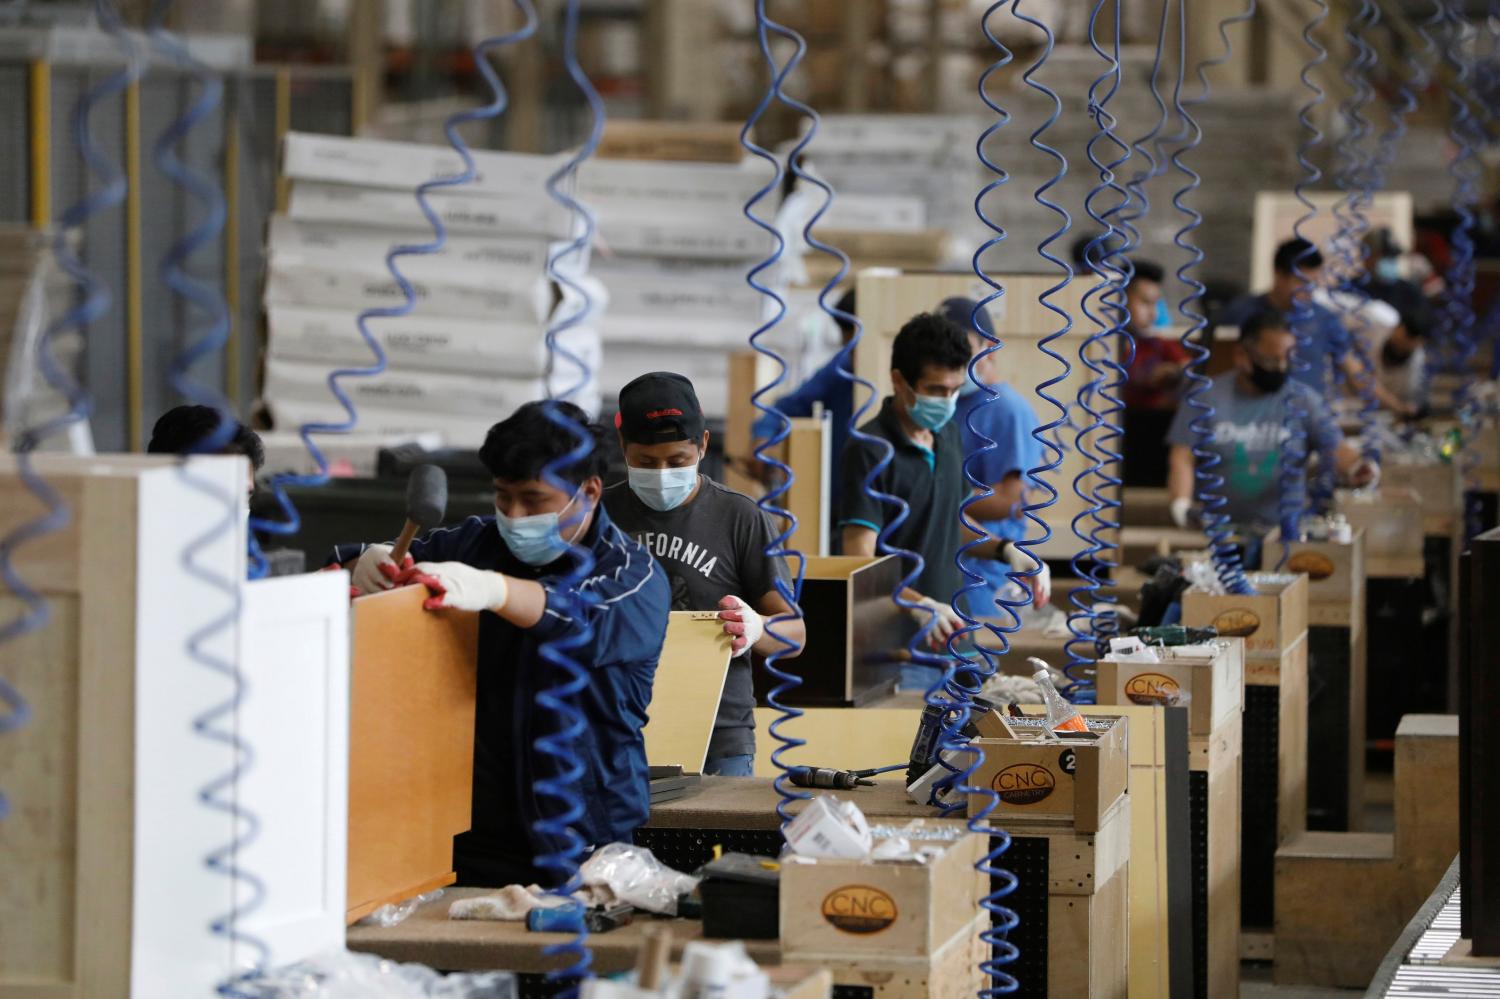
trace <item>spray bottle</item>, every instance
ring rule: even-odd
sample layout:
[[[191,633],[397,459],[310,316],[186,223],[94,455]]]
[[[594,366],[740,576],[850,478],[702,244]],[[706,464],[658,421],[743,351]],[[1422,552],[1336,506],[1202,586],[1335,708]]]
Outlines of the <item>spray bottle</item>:
[[[1046,708],[1046,719],[1047,727],[1050,732],[1069,731],[1088,732],[1087,722],[1076,708],[1064,699],[1054,685],[1051,676],[1051,669],[1045,661],[1029,656],[1027,661],[1034,666],[1033,678],[1040,688]]]

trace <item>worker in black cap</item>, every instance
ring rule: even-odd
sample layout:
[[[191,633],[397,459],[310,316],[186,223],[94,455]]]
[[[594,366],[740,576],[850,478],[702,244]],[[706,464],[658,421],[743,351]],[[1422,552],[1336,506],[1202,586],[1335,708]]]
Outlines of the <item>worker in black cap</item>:
[[[653,372],[635,379],[621,390],[616,424],[628,470],[628,480],[605,489],[604,503],[613,521],[655,555],[670,580],[673,610],[717,610],[736,653],[725,682],[704,773],[726,776],[751,776],[754,756],[754,698],[749,653],[797,655],[806,637],[801,619],[776,623],[777,635],[767,634],[765,620],[792,611],[775,584],[791,577],[784,558],[768,556],[767,549],[777,532],[755,501],[701,474],[698,467],[707,451],[709,436],[693,384],[679,373]]]

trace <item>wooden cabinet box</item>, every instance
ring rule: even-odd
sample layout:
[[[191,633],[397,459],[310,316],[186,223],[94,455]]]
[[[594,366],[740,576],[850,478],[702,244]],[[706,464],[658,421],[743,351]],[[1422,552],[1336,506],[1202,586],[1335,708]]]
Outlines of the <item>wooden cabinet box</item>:
[[[1183,594],[1182,605],[1183,623],[1190,627],[1215,627],[1221,637],[1236,637],[1245,639],[1245,660],[1274,659],[1306,632],[1308,621],[1307,578],[1300,575],[1264,573],[1251,573],[1246,576],[1257,592],[1252,595],[1217,595],[1190,590]]]
[[[39,455],[35,466],[67,503],[72,519],[62,530],[15,549],[16,570],[48,600],[50,620],[0,648],[0,673],[18,689],[33,711],[28,722],[0,737],[0,781],[14,812],[0,823],[0,998],[111,999],[214,995],[221,984],[262,958],[275,967],[342,946],[347,692],[347,575],[342,572],[245,582],[246,462],[238,457],[89,456]],[[0,455],[0,535],[36,517],[42,509],[20,483],[13,457]],[[265,890],[252,908],[250,888],[204,863],[239,840],[233,862]],[[237,942],[211,928],[237,900]],[[20,600],[0,595],[0,620],[12,621],[23,612]],[[228,802],[259,821],[253,839]],[[221,804],[204,803],[207,788]]]
[[[472,613],[422,610],[426,588],[413,586],[361,598],[353,602],[353,657],[350,706],[347,920],[352,923],[382,905],[407,899],[453,882],[453,836],[470,828],[473,763],[478,616]]]
[[[1325,540],[1294,541],[1290,543],[1288,557],[1281,567],[1284,572],[1305,574],[1308,578],[1309,625],[1355,626],[1354,607],[1363,607],[1366,569],[1364,529],[1354,529],[1351,543],[1341,543]],[[1267,535],[1264,546],[1263,564],[1269,567],[1278,563],[1283,555],[1279,528]]]
[[[981,964],[990,959],[990,949],[980,936],[989,929],[989,917],[987,913],[972,920],[928,956],[912,957],[887,953],[849,954],[846,950],[820,955],[787,956],[799,965],[819,967],[831,973],[834,985],[851,994],[867,995],[874,999],[966,999],[979,993],[993,982],[981,969]]]
[[[1462,516],[1463,492],[1461,465],[1457,462],[1432,461],[1418,464],[1388,463],[1382,466],[1382,486],[1386,489],[1408,490],[1416,495],[1422,515],[1424,535],[1450,535]]]
[[[1244,639],[1225,639],[1208,645],[1157,649],[1162,661],[1156,664],[1127,662],[1106,658],[1098,662],[1097,696],[1100,704],[1128,704],[1187,708],[1190,735],[1206,736],[1236,718],[1243,709],[1244,668]]]
[[[1335,509],[1346,517],[1352,527],[1365,532],[1365,553],[1372,575],[1392,575],[1392,571],[1381,569],[1381,565],[1405,566],[1416,570],[1405,574],[1421,576],[1424,530],[1422,501],[1413,490],[1385,486],[1375,493],[1340,491],[1336,494]]]
[[[1080,832],[1095,832],[1114,805],[1126,792],[1128,784],[1126,719],[1093,717],[1088,719],[1090,730],[1097,738],[1089,740],[1069,739],[1058,741],[1043,740],[1040,718],[1026,731],[1036,733],[1034,738],[981,738],[973,741],[985,754],[971,778],[974,786],[992,788],[1000,797],[989,820],[1002,826],[1016,817],[1066,819]],[[985,804],[982,795],[969,798],[971,811]],[[1027,719],[1008,719],[1014,729]]]
[[[891,597],[903,574],[899,556],[884,556],[873,559],[850,557],[807,558],[801,606],[808,623],[806,648],[798,658],[786,661],[783,668],[800,676],[804,683],[786,698],[787,703],[818,706],[859,705],[892,692],[899,678],[905,644],[917,628],[916,620],[894,604]],[[761,699],[772,684],[763,669],[756,669],[756,692]]]
[[[925,840],[944,844],[940,855],[925,862],[906,861],[823,859],[809,862],[785,861],[781,867],[780,920],[783,955],[797,961],[803,955],[867,953],[891,957],[930,957],[973,921],[989,880],[974,867],[988,851],[986,836],[968,832],[954,839],[952,824],[918,820],[898,828],[915,846]]]

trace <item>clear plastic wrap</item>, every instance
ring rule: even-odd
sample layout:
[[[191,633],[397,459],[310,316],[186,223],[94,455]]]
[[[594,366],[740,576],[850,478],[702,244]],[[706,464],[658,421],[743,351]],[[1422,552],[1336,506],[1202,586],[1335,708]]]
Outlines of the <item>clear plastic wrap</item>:
[[[438,900],[443,896],[443,889],[438,889],[398,903],[392,903],[381,906],[359,921],[358,925],[377,926],[387,928],[397,925],[406,920],[417,908],[426,903]]]
[[[443,975],[423,965],[395,963],[372,955],[344,951],[326,953],[275,971],[236,986],[237,994],[259,999],[516,999],[518,993],[514,976],[506,972]]]
[[[617,899],[642,910],[675,917],[678,896],[692,892],[697,886],[698,879],[678,872],[661,863],[649,849],[621,843],[611,843],[600,848],[581,866],[580,875],[584,885],[605,885],[612,891]]]

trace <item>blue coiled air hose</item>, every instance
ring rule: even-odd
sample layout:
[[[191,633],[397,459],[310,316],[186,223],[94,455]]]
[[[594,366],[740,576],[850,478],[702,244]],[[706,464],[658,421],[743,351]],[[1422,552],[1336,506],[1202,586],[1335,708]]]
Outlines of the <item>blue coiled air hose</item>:
[[[334,423],[310,422],[300,425],[299,433],[318,470],[310,475],[284,473],[272,476],[269,484],[283,519],[251,518],[250,529],[283,536],[298,533],[301,520],[286,490],[288,486],[317,487],[329,482],[328,463],[313,439],[314,434],[347,434],[354,430],[358,421],[357,408],[339,383],[344,378],[374,378],[387,371],[387,359],[383,348],[368,327],[371,319],[400,317],[410,314],[417,304],[414,289],[397,264],[401,257],[439,253],[447,243],[447,228],[427,198],[433,192],[470,183],[478,176],[473,157],[457,128],[468,122],[497,117],[506,106],[506,93],[489,59],[489,50],[530,37],[536,31],[536,17],[531,0],[514,0],[524,16],[523,26],[513,33],[483,40],[474,47],[475,62],[491,91],[493,100],[487,105],[454,114],[445,121],[445,136],[465,164],[462,173],[428,180],[417,187],[414,195],[434,237],[428,242],[395,245],[385,256],[385,266],[404,299],[399,305],[363,309],[356,318],[357,330],[374,357],[371,365],[333,369],[326,378],[328,389],[348,415],[345,421]],[[264,575],[264,564],[252,570],[252,576]]]
[[[1077,391],[1078,407],[1091,421],[1076,432],[1076,449],[1089,463],[1072,481],[1075,494],[1089,505],[1072,519],[1071,527],[1081,546],[1070,562],[1083,584],[1069,596],[1075,610],[1067,619],[1072,636],[1064,646],[1068,659],[1064,672],[1070,681],[1063,693],[1076,703],[1095,702],[1094,682],[1087,675],[1097,660],[1099,642],[1119,631],[1113,597],[1102,591],[1117,564],[1109,555],[1117,548],[1111,537],[1120,527],[1112,512],[1120,507],[1117,492],[1124,480],[1117,474],[1121,455],[1109,445],[1123,435],[1119,422],[1124,402],[1115,394],[1127,379],[1126,367],[1134,357],[1134,342],[1127,330],[1125,291],[1130,279],[1130,263],[1121,253],[1129,235],[1114,224],[1131,195],[1116,179],[1116,171],[1130,159],[1131,147],[1113,134],[1116,120],[1107,107],[1121,85],[1119,0],[1096,0],[1089,21],[1089,47],[1109,65],[1089,88],[1089,110],[1096,127],[1086,146],[1089,161],[1100,177],[1085,199],[1085,210],[1102,231],[1085,246],[1085,262],[1099,281],[1085,292],[1080,307],[1095,330],[1079,344],[1079,360],[1095,375]],[[1108,5],[1114,7],[1114,38],[1109,51],[1099,46],[1099,19]],[[1114,338],[1121,338],[1123,350],[1115,350]],[[1099,200],[1112,196],[1109,204],[1101,206]],[[1100,148],[1113,148],[1101,158]]]
[[[1315,252],[1305,228],[1316,220],[1320,212],[1307,193],[1321,181],[1323,173],[1312,156],[1324,138],[1313,117],[1327,96],[1314,77],[1314,71],[1326,62],[1329,54],[1316,37],[1330,13],[1325,0],[1315,0],[1317,8],[1303,30],[1302,38],[1313,54],[1300,71],[1300,81],[1310,95],[1297,114],[1303,137],[1296,156],[1302,172],[1293,192],[1304,210],[1294,224],[1293,235],[1310,245],[1292,264],[1303,285],[1294,296],[1290,322],[1296,341],[1292,361],[1293,377],[1310,371],[1313,342],[1310,331],[1316,315],[1312,300],[1313,282],[1303,265]],[[1307,481],[1308,443],[1306,428],[1308,409],[1298,392],[1287,393],[1283,427],[1284,442],[1279,460],[1279,496],[1278,513],[1282,546],[1277,568],[1283,566],[1290,555],[1291,543],[1301,539],[1300,521],[1313,483]]]
[[[552,850],[535,858],[536,865],[554,872],[557,884],[549,892],[569,902],[580,886],[579,867],[587,845],[575,827],[586,811],[579,781],[585,770],[577,747],[587,725],[576,698],[588,684],[588,669],[574,658],[574,650],[587,647],[594,637],[587,610],[597,597],[581,588],[596,563],[589,548],[575,542],[568,547],[569,570],[555,579],[548,602],[559,612],[577,622],[572,633],[541,643],[537,653],[553,667],[555,684],[537,692],[536,705],[557,720],[557,729],[535,740],[536,751],[552,760],[556,770],[533,784],[539,799],[551,799],[557,811],[549,816],[539,800],[540,817],[533,830]],[[547,272],[552,281],[574,293],[579,304],[571,314],[556,317],[548,326],[546,340],[552,370],[560,358],[579,372],[579,381],[558,394],[563,398],[583,392],[592,375],[585,361],[562,347],[561,335],[581,324],[592,313],[593,301],[586,287],[574,279],[564,261],[583,261],[598,228],[594,211],[571,194],[581,165],[596,152],[606,118],[602,99],[578,61],[577,45],[581,0],[568,0],[564,9],[563,62],[568,77],[578,89],[589,109],[590,127],[583,145],[545,182],[548,195],[570,212],[572,238],[548,256]],[[548,463],[542,470],[543,479],[558,490],[573,492],[578,488],[561,473],[586,458],[595,446],[590,429],[571,418],[551,401],[544,408],[549,421],[572,436],[575,446],[565,455]],[[575,995],[579,981],[592,976],[587,927],[579,922],[574,939],[543,949],[548,956],[566,955],[572,963],[547,972],[548,982],[568,982],[564,995]],[[586,512],[581,506],[561,525],[564,531],[580,522]]]
[[[1197,341],[1207,327],[1206,318],[1197,307],[1206,289],[1194,273],[1206,255],[1191,240],[1191,234],[1202,225],[1202,215],[1188,203],[1188,197],[1201,186],[1201,178],[1187,163],[1184,155],[1201,145],[1202,133],[1184,100],[1186,56],[1186,0],[1178,0],[1178,66],[1172,104],[1184,127],[1188,138],[1170,153],[1171,166],[1186,178],[1184,185],[1172,196],[1173,207],[1186,219],[1173,242],[1188,258],[1177,270],[1177,278],[1189,290],[1177,307],[1188,326],[1182,337],[1183,346],[1193,355],[1184,373],[1189,386],[1182,401],[1196,411],[1190,425],[1196,439],[1193,449],[1198,500],[1217,575],[1230,593],[1245,594],[1254,592],[1245,576],[1240,556],[1231,542],[1222,475],[1215,470],[1222,460],[1213,452],[1215,408],[1202,398],[1212,381],[1202,372],[1211,351]]]
[[[240,580],[219,575],[197,562],[197,555],[225,533],[238,530],[239,496],[193,474],[187,462],[180,466],[181,481],[223,508],[223,516],[207,533],[186,542],[181,560],[186,572],[206,589],[221,595],[223,610],[188,636],[187,654],[197,665],[226,679],[230,695],[193,718],[192,729],[199,738],[226,746],[233,758],[231,769],[200,789],[197,796],[203,807],[226,815],[232,824],[231,840],[203,858],[208,870],[229,880],[230,909],[210,922],[210,929],[236,951],[251,955],[247,968],[220,981],[217,990],[223,996],[244,996],[241,984],[263,972],[271,954],[267,943],[241,929],[242,921],[265,900],[265,883],[239,864],[239,858],[258,836],[261,822],[255,813],[240,804],[239,782],[253,764],[253,749],[239,734],[236,721],[248,684],[236,661],[211,652],[214,637],[233,630],[240,608]],[[221,77],[193,58],[179,40],[162,27],[173,0],[157,0],[147,21],[152,45],[191,75],[199,93],[185,111],[162,131],[154,146],[153,160],[159,171],[200,204],[203,218],[164,252],[157,272],[164,286],[206,318],[201,332],[188,341],[170,367],[170,382],[175,392],[192,403],[214,408],[221,418],[216,432],[193,448],[196,453],[217,453],[230,441],[238,419],[222,391],[192,380],[193,367],[221,353],[229,338],[228,304],[219,290],[192,277],[188,270],[192,256],[221,237],[226,211],[223,193],[212,179],[193,169],[177,157],[176,148],[220,106],[223,90]],[[250,533],[251,559],[260,559]]]
[[[0,627],[0,646],[45,628],[51,619],[51,608],[45,597],[22,577],[16,562],[18,549],[64,529],[71,523],[71,511],[61,495],[36,469],[32,452],[70,427],[88,420],[94,408],[89,395],[52,353],[60,340],[73,331],[83,336],[90,324],[107,314],[112,304],[110,291],[68,244],[68,233],[81,230],[90,217],[119,206],[125,200],[127,185],[124,173],[97,148],[89,132],[89,118],[96,106],[120,97],[145,71],[140,52],[124,31],[114,4],[107,0],[96,0],[94,7],[97,20],[115,40],[125,58],[125,66],[85,92],[74,107],[70,120],[73,142],[88,171],[99,182],[59,217],[50,248],[56,264],[81,292],[79,302],[47,326],[40,337],[36,353],[39,369],[48,385],[66,400],[67,410],[32,427],[17,428],[16,465],[18,478],[46,512],[15,527],[0,542],[0,576],[9,592],[24,606],[20,613]],[[0,736],[15,730],[30,721],[31,709],[20,690],[0,677]],[[9,800],[0,792],[0,820],[9,814]]]
[[[968,376],[987,396],[968,416],[969,430],[980,440],[980,447],[966,456],[963,474],[974,491],[960,506],[960,522],[982,535],[988,532],[968,514],[974,503],[993,495],[992,485],[977,474],[986,454],[998,446],[982,430],[974,414],[997,401],[996,388],[977,377],[980,363],[1004,346],[996,334],[978,321],[980,313],[1004,298],[1005,288],[984,269],[983,254],[1008,238],[1004,228],[985,211],[984,199],[1008,182],[1009,174],[989,157],[984,146],[1011,121],[1011,116],[989,93],[988,84],[1015,56],[992,31],[989,20],[1005,8],[1007,0],[992,3],[982,15],[981,29],[997,55],[978,80],[978,95],[995,119],[981,132],[975,147],[980,164],[993,176],[978,192],[974,204],[975,214],[992,235],[976,249],[971,262],[976,277],[990,289],[971,314],[970,326],[986,343],[981,353],[970,361]],[[959,747],[970,710],[968,704],[960,703],[952,715],[945,715],[940,748],[961,754],[967,764],[953,777],[956,788],[969,806],[968,830],[986,836],[989,848],[975,868],[989,879],[991,890],[981,903],[992,919],[980,938],[989,948],[989,957],[979,967],[990,978],[990,987],[980,991],[981,996],[1013,994],[1019,989],[1019,981],[1004,969],[1019,958],[1019,949],[1007,937],[1019,924],[1019,916],[1002,902],[1018,888],[1019,878],[998,863],[1011,844],[1009,833],[989,821],[999,801],[993,788],[970,784],[971,775],[983,762],[983,750],[975,746]],[[1014,607],[1004,607],[1009,622],[984,624],[998,642],[998,650],[976,647],[977,659],[965,651],[981,627],[970,611],[973,601],[991,592],[987,580],[968,565],[964,554],[982,543],[978,539],[962,546],[955,560],[965,579],[952,603],[964,622],[948,643],[961,664],[954,672],[954,684],[966,696],[982,688],[986,679],[998,670],[1000,656],[1009,651],[1011,634],[1019,630],[1020,620]],[[1031,579],[1041,570],[1039,561],[1029,573],[1006,572],[1030,597]]]
[[[770,757],[779,772],[773,783],[779,795],[776,811],[784,827],[791,819],[790,804],[812,797],[808,793],[791,789],[791,768],[782,756],[806,743],[782,729],[804,712],[782,701],[802,683],[801,678],[778,665],[786,653],[800,651],[800,645],[777,632],[776,625],[801,619],[800,598],[806,563],[801,552],[787,546],[798,524],[796,517],[777,503],[791,487],[795,472],[772,453],[789,435],[790,419],[764,401],[786,380],[787,361],[762,339],[786,317],[786,301],[759,278],[777,267],[784,253],[784,240],[774,223],[755,213],[756,206],[780,188],[786,171],[776,156],[753,140],[753,132],[772,103],[781,103],[808,115],[813,124],[788,154],[789,167],[801,179],[809,179],[797,162],[816,131],[817,117],[811,109],[785,96],[781,85],[801,61],[807,48],[800,34],[768,18],[764,0],[757,0],[755,14],[759,49],[768,71],[769,86],[740,131],[741,147],[772,166],[773,176],[745,202],[742,214],[771,238],[772,250],[749,269],[746,283],[771,304],[771,312],[747,338],[751,348],[775,363],[775,378],[752,394],[752,405],[772,420],[775,430],[755,447],[754,456],[773,470],[775,482],[756,503],[770,521],[781,527],[763,550],[767,558],[796,558],[797,569],[790,583],[778,578],[775,586],[792,611],[766,620],[766,633],[775,637],[781,646],[765,657],[765,669],[777,681],[766,701],[778,713],[767,731],[778,744]],[[795,51],[779,66],[772,52],[772,35],[791,41]],[[827,200],[806,226],[811,241],[810,230],[827,208]]]

